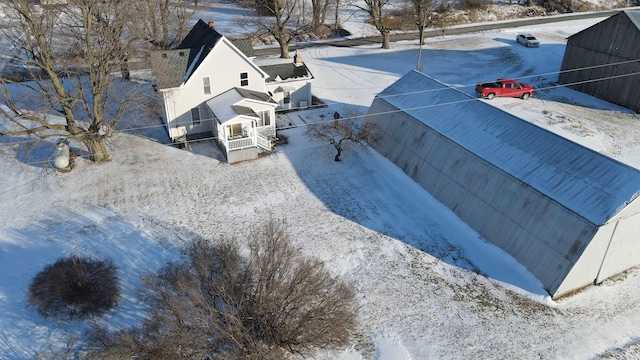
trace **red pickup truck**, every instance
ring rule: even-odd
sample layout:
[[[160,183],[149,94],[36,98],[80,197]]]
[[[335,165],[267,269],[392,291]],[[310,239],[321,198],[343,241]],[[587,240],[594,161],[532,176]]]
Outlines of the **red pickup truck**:
[[[530,85],[522,83],[509,79],[500,78],[495,82],[481,83],[477,83],[475,90],[478,95],[488,99],[492,99],[497,96],[500,97],[517,97],[527,100],[533,93],[533,89]]]

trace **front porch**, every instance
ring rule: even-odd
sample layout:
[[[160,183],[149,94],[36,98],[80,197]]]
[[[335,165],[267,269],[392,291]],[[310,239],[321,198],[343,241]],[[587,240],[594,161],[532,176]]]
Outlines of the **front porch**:
[[[264,127],[254,128],[244,131],[240,134],[234,133],[225,137],[224,136],[218,139],[221,144],[228,152],[253,147],[258,147],[266,151],[272,151],[271,141],[270,139],[275,137],[275,128],[273,127],[266,126]]]

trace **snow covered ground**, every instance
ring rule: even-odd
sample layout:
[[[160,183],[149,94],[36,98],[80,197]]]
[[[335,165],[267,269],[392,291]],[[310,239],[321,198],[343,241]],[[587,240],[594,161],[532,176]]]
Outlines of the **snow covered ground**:
[[[84,328],[83,322],[59,323],[41,318],[24,304],[26,290],[34,274],[61,256],[78,253],[112,259],[119,267],[123,296],[117,309],[100,319],[115,327],[137,323],[145,314],[135,295],[139,275],[178,257],[179,244],[192,237],[241,236],[270,214],[287,220],[295,243],[305,254],[317,256],[358,289],[359,325],[351,346],[333,351],[318,351],[315,359],[590,359],[605,356],[640,359],[640,273],[637,268],[564,299],[552,302],[536,279],[508,255],[485,241],[386,159],[371,150],[344,154],[342,162],[334,163],[328,144],[309,142],[303,135],[306,124],[338,111],[366,111],[376,93],[416,66],[419,48],[415,42],[395,43],[390,51],[374,46],[352,48],[326,47],[301,50],[302,57],[314,75],[313,90],[329,107],[290,113],[279,121],[297,125],[281,132],[290,141],[268,157],[234,165],[223,164],[211,143],[194,143],[190,152],[169,146],[166,134],[156,119],[147,119],[146,129],[118,135],[110,143],[113,161],[99,166],[79,158],[73,172],[62,174],[45,167],[52,146],[42,145],[25,160],[16,157],[24,153],[20,143],[0,142],[0,359],[28,359],[51,344],[59,345]],[[566,37],[603,19],[592,19],[430,39],[422,52],[422,71],[472,94],[474,83],[504,76],[519,78],[539,89],[531,100],[493,99],[491,104],[635,167],[640,167],[640,119],[628,110],[555,85]],[[533,32],[542,42],[540,49],[530,49],[514,43],[517,32]],[[134,74],[142,79],[149,74],[141,72]]]

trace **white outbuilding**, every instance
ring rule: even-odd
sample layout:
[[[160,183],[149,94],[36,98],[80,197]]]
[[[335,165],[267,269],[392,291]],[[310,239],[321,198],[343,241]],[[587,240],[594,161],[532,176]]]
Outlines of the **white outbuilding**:
[[[376,96],[364,121],[376,123],[380,129],[380,140],[373,148],[393,162],[486,239],[510,254],[538,278],[552,297],[557,298],[622,272],[640,263],[640,171],[505,112],[417,71],[411,71]]]

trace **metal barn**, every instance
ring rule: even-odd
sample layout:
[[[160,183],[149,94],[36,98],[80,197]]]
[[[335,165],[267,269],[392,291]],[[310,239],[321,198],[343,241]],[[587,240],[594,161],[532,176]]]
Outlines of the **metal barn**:
[[[540,281],[554,299],[640,264],[640,171],[568,140],[491,106],[417,71],[412,71],[377,95],[364,121],[376,123],[380,129],[380,140],[374,147],[473,228],[485,239],[500,247],[529,269]]]
[[[571,88],[628,108],[640,112],[640,11],[623,11],[568,38],[558,82],[567,85]]]

